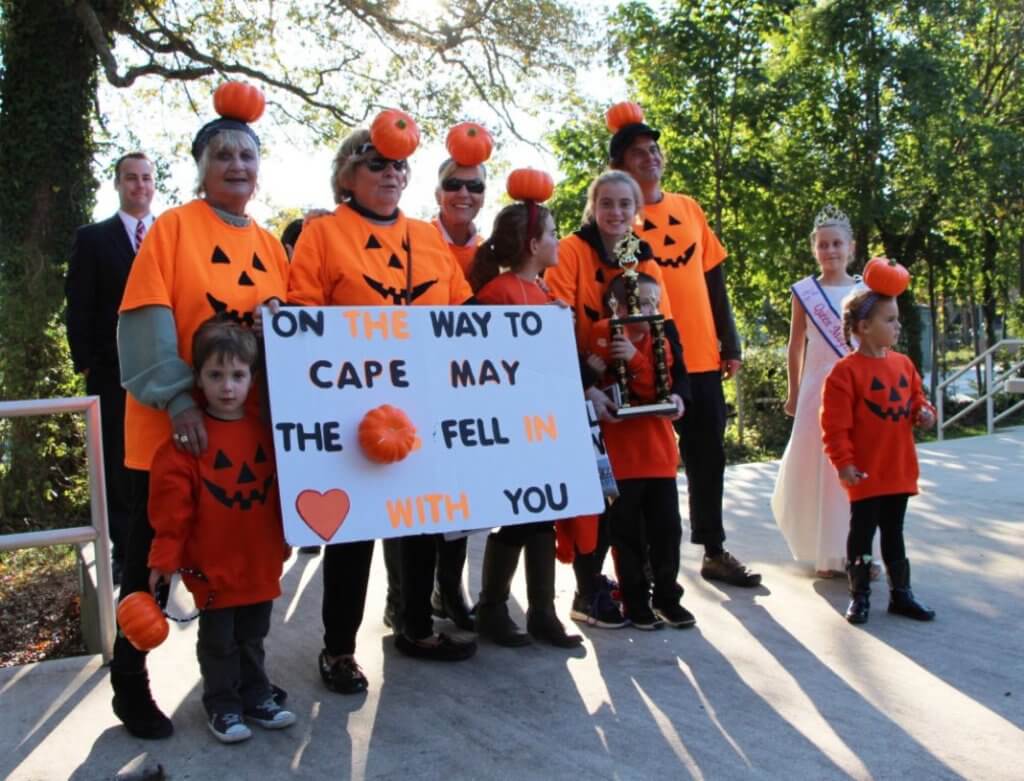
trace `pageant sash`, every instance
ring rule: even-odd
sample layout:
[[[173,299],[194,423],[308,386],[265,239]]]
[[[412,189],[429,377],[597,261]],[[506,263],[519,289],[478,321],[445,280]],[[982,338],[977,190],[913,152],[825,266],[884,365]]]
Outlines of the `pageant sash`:
[[[843,334],[842,316],[835,309],[815,277],[809,276],[799,281],[791,287],[792,293],[800,303],[807,315],[827,343],[840,358],[851,352]]]

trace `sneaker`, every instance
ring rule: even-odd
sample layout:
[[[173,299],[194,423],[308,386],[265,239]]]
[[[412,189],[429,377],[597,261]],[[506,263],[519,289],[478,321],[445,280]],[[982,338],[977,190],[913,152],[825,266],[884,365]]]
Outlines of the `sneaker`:
[[[692,613],[678,603],[668,605],[654,607],[654,613],[668,625],[675,628],[688,628],[694,626],[696,622],[695,618]]]
[[[220,714],[216,713],[211,715],[208,724],[209,729],[220,742],[228,744],[242,742],[252,737],[252,732],[245,724],[240,714],[234,713],[228,713]]]
[[[761,584],[761,575],[752,572],[727,551],[723,551],[719,554],[711,557],[704,555],[700,574],[706,580],[717,580],[736,586],[752,588]]]
[[[280,729],[288,727],[294,724],[296,720],[295,714],[280,707],[271,695],[259,705],[245,710],[244,715],[246,720],[253,722],[266,729]]]
[[[331,691],[342,694],[356,694],[366,691],[368,687],[368,680],[354,658],[343,656],[338,658],[332,663],[328,662],[326,650],[321,650],[318,660],[319,672],[326,687]]]
[[[627,615],[628,620],[635,628],[646,631],[652,631],[662,629],[664,624],[655,614],[648,605],[643,605],[635,609],[628,610]]]
[[[600,588],[592,598],[588,599],[577,594],[574,599],[570,617],[575,621],[599,628],[614,629],[622,628],[629,623],[623,616],[618,606],[612,599],[608,591]]]

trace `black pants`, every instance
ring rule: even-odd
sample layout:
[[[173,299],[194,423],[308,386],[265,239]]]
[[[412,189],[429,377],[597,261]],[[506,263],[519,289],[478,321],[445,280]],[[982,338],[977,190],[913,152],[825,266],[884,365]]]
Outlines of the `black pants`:
[[[689,511],[692,543],[706,545],[720,545],[725,539],[722,517],[723,483],[725,464],[724,437],[726,422],[726,411],[720,371],[689,373],[691,395],[684,416],[674,423],[680,439],[680,451],[687,477]]]
[[[553,525],[551,521],[540,521],[542,522],[528,523],[502,527],[489,535],[488,539],[494,539],[502,544],[513,547],[523,547],[535,534],[546,534],[553,531]]]
[[[408,638],[415,640],[427,638],[433,634],[432,609],[430,599],[434,584],[437,538],[444,535],[429,534],[404,537],[400,538],[401,629]]]
[[[325,545],[322,564],[323,572],[322,618],[324,626],[324,644],[327,654],[331,656],[349,655],[355,652],[356,636],[363,618],[374,545],[374,540]]]
[[[264,667],[265,655],[263,641],[269,631],[273,602],[266,601],[254,604],[207,610],[200,614],[198,628],[197,654],[203,681],[203,704],[208,714],[242,713],[261,704],[271,696],[271,686]]]
[[[124,429],[126,394],[120,383],[118,367],[95,367],[85,379],[87,394],[100,397],[101,425],[108,518],[113,558],[123,563],[132,520],[132,480],[129,469],[124,465],[125,454]]]
[[[148,518],[149,471],[127,469],[127,474],[130,487],[131,502],[130,525],[127,536],[119,598],[123,599],[131,593],[149,590],[149,576],[148,557],[154,534]],[[138,651],[119,631],[115,640],[113,656],[110,666],[111,672],[142,672],[145,668],[145,652]]]
[[[881,549],[883,561],[887,564],[904,560],[907,556],[903,536],[903,526],[909,495],[905,494],[894,494],[867,498],[851,502],[851,520],[847,543],[847,561],[852,563],[871,556],[873,539],[876,528],[881,532]]]
[[[649,586],[644,571],[644,563],[649,559],[654,579],[654,606],[677,605],[684,591],[677,581],[680,563],[680,547],[682,536],[676,481],[672,478],[620,479],[618,483],[620,495],[607,510],[611,543],[616,552],[620,587],[627,612],[648,606]]]

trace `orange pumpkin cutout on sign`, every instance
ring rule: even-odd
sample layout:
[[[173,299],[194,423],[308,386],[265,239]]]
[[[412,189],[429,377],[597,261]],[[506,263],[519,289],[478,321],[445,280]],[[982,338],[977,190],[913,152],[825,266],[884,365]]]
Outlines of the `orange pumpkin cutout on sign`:
[[[117,610],[117,622],[123,634],[136,649],[145,652],[152,650],[164,642],[169,632],[169,625],[161,609],[152,595],[147,592],[139,591],[126,596],[119,604]]]
[[[386,464],[400,461],[420,445],[415,426],[405,413],[399,408],[386,404],[368,411],[358,426],[358,440],[362,450],[368,459],[376,463]]]
[[[420,133],[416,122],[408,113],[395,109],[387,109],[379,113],[370,127],[370,136],[373,147],[384,157],[394,160],[403,160],[409,157],[418,147],[420,140]]]

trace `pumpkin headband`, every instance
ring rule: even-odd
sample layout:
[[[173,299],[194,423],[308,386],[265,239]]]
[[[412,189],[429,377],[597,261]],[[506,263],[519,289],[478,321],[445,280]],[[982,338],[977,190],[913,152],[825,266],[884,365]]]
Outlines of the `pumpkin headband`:
[[[643,110],[637,103],[627,101],[614,104],[605,114],[606,126],[614,133],[609,143],[609,158],[614,163],[621,163],[626,151],[637,137],[648,136],[657,142],[661,132],[645,124]]]
[[[257,120],[262,116],[265,106],[265,98],[260,88],[241,82],[229,81],[220,85],[213,94],[214,109],[221,116],[204,125],[196,135],[191,148],[192,155],[195,161],[199,161],[206,147],[214,136],[225,130],[237,130],[247,133],[259,149],[260,145],[259,138],[248,124]]]
[[[554,185],[552,177],[544,171],[530,168],[516,169],[510,173],[506,183],[506,191],[513,200],[522,201],[527,209],[526,241],[529,241],[537,225],[538,205],[550,198],[553,192]]]

